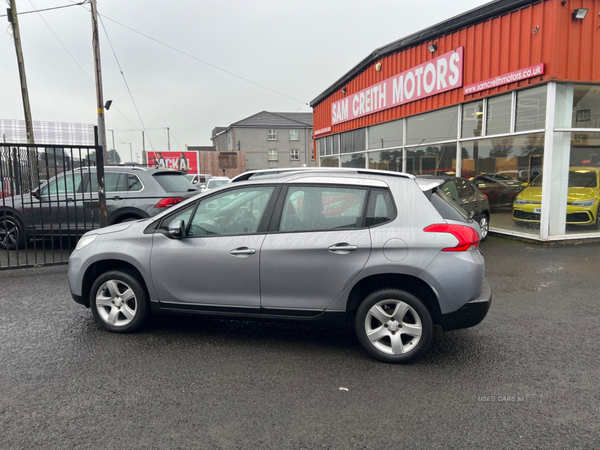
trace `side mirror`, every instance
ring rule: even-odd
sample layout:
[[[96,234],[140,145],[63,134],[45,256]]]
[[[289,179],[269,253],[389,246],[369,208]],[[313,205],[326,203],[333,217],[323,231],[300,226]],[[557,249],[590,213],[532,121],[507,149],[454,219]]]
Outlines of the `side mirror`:
[[[183,220],[180,220],[170,225],[168,231],[170,236],[179,239],[183,238],[185,234],[185,224]]]
[[[468,216],[469,220],[473,220],[475,213],[474,211],[470,211],[468,214]]]
[[[37,188],[31,191],[31,195],[32,195],[39,200],[40,200],[41,197],[40,190],[41,189]]]

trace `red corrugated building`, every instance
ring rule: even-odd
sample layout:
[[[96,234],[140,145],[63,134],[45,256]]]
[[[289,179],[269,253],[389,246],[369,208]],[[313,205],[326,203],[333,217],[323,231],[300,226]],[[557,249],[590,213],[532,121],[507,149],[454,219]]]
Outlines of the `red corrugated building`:
[[[543,240],[600,237],[598,210],[600,199],[600,57],[600,0],[498,0],[377,49],[311,102],[314,112],[315,155],[321,166],[362,167],[422,174],[447,174],[471,179],[489,198],[491,209],[490,226],[492,231]]]

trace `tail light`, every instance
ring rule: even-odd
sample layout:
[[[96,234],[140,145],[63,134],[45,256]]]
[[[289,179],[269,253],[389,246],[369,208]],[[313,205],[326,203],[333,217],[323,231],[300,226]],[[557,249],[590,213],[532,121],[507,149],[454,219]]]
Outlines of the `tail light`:
[[[183,201],[183,197],[173,197],[171,198],[165,198],[160,200],[154,207],[157,208],[165,208],[173,206]]]
[[[451,224],[435,224],[427,227],[422,231],[428,232],[447,233],[451,234],[459,240],[458,244],[454,247],[445,248],[441,251],[465,251],[477,248],[480,242],[480,236],[474,228],[468,226]]]

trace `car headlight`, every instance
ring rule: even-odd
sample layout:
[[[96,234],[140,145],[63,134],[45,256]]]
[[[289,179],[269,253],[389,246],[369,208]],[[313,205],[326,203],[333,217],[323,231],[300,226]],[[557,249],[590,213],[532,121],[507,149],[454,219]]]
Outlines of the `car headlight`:
[[[593,200],[580,201],[570,202],[566,203],[571,206],[578,207],[589,207],[593,205],[595,203],[596,199],[591,199]]]
[[[78,242],[75,248],[75,251],[79,250],[83,248],[93,242],[98,236],[98,234],[93,234],[91,235],[87,235],[82,237]]]
[[[524,205],[528,203],[528,201],[522,199],[516,198],[514,202],[517,205]]]

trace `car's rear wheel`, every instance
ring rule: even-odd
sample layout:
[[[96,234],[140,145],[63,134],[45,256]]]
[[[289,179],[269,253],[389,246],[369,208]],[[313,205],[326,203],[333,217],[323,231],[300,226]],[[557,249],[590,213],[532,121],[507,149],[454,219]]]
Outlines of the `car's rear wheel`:
[[[23,228],[19,220],[11,216],[6,216],[0,215],[0,248],[10,250],[24,247],[25,243],[25,237]]]
[[[486,240],[489,232],[489,217],[485,214],[481,214],[481,215],[478,222],[481,230],[481,240],[482,242]]]
[[[148,300],[146,291],[138,278],[128,272],[122,271],[109,271],[99,276],[92,286],[90,293],[90,304],[94,317],[99,324],[106,329],[113,332],[124,333],[132,332],[140,328],[144,323],[148,314]]]
[[[422,355],[429,347],[433,332],[433,325],[430,313],[422,301],[412,294],[402,290],[392,289],[385,289],[373,293],[363,300],[358,309],[355,320],[355,328],[358,340],[366,351],[375,358],[386,363],[409,363]]]

